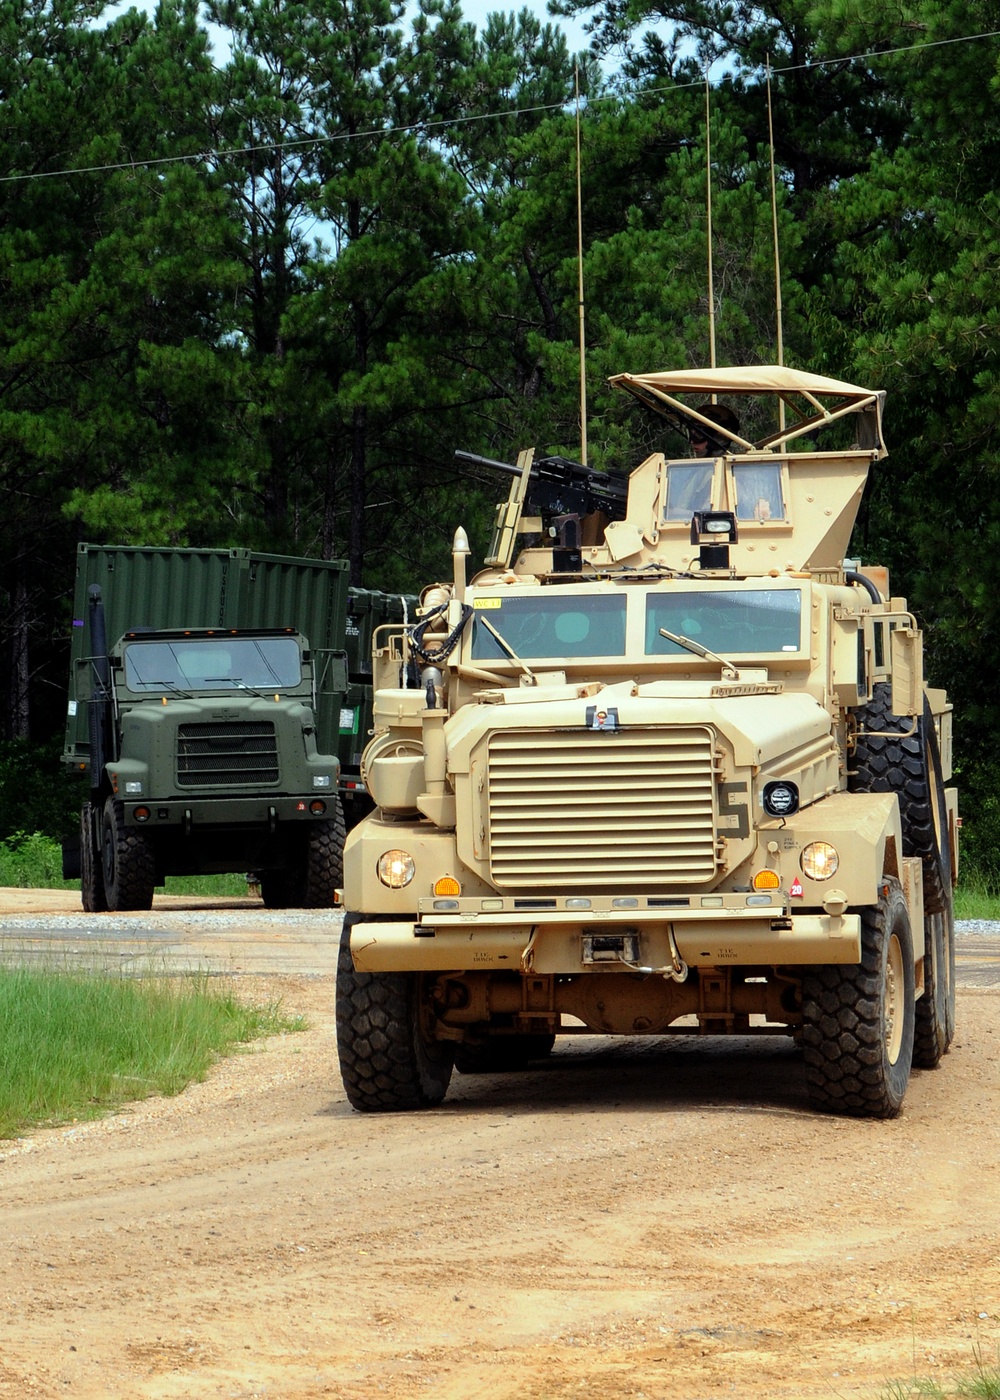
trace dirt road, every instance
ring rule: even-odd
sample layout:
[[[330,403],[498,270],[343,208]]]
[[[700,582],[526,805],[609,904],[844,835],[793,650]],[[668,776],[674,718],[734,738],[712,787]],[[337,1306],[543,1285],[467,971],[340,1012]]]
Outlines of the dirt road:
[[[41,1132],[20,1143],[1,1145],[0,1396],[122,1400],[222,1397],[367,1400],[371,1397],[630,1400],[875,1396],[887,1377],[948,1375],[971,1366],[975,1346],[995,1362],[1000,1331],[1000,1176],[996,985],[980,974],[998,949],[991,943],[986,959],[962,952],[957,1044],[939,1071],[914,1074],[904,1116],[892,1123],[840,1121],[808,1111],[798,1056],[783,1041],[569,1041],[546,1066],[517,1076],[457,1077],[441,1109],[405,1117],[360,1117],[347,1107],[336,1068],[331,976],[232,974],[248,995],[279,996],[311,1026],[220,1064],[206,1083],[97,1123]],[[247,938],[259,936],[260,918],[246,908]]]

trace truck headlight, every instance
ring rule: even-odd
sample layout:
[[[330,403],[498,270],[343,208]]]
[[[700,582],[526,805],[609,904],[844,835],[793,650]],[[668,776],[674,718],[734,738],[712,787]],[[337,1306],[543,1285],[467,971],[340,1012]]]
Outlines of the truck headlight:
[[[329,788],[331,785],[331,779],[330,775],[324,774],[313,774],[312,784],[314,788]]]
[[[142,791],[142,785],[141,781],[126,781],[124,787],[126,795],[141,795]]]
[[[806,876],[815,881],[821,881],[831,878],[836,872],[839,866],[839,855],[835,847],[826,842],[818,841],[806,844],[801,855],[801,867]]]
[[[411,882],[415,874],[415,864],[412,857],[407,852],[400,850],[391,850],[380,856],[377,865],[377,876],[383,884],[392,889],[403,888]]]
[[[762,805],[768,814],[775,817],[785,817],[795,813],[799,806],[799,793],[796,784],[790,781],[781,780],[765,784],[762,795]]]

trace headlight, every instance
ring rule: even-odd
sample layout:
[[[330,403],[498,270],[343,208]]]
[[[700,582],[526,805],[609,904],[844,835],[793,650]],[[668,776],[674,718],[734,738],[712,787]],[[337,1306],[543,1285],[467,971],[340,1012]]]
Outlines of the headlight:
[[[379,859],[377,865],[377,876],[383,884],[393,889],[403,888],[411,882],[415,873],[415,864],[412,858],[407,852],[400,850],[392,850],[383,854]]]
[[[765,784],[762,795],[763,809],[770,815],[776,817],[784,817],[794,814],[799,808],[799,792],[795,783],[785,780],[781,780]]]
[[[805,875],[815,881],[822,881],[834,876],[839,866],[839,856],[837,850],[828,842],[819,841],[810,843],[803,849],[801,857],[801,866]]]

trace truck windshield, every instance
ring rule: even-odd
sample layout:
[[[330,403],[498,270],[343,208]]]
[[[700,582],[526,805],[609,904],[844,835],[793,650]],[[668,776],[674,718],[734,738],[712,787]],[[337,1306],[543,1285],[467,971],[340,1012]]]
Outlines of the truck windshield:
[[[661,627],[723,654],[738,655],[800,651],[801,594],[799,590],[773,589],[765,590],[717,591],[648,595],[646,608],[645,649],[647,654],[684,655],[684,649],[658,634]]]
[[[520,658],[576,658],[625,655],[625,596],[594,595],[578,596],[574,591],[553,589],[550,597],[476,598],[471,644],[473,660],[506,661],[510,659],[493,635],[480,622],[481,616],[490,622]]]
[[[270,691],[297,686],[301,679],[300,653],[297,641],[291,637],[252,638],[248,637],[212,638],[138,641],[127,644],[124,653],[126,686],[134,692],[191,691],[237,691],[245,689]]]

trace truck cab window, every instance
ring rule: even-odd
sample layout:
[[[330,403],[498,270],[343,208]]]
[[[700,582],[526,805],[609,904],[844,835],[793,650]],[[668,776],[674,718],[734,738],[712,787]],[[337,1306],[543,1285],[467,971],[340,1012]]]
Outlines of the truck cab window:
[[[800,651],[802,593],[798,589],[700,591],[687,594],[677,593],[651,594],[647,600],[645,649],[648,655],[682,655],[685,650],[659,634],[662,627],[724,654],[745,655]]]
[[[711,492],[714,473],[714,460],[698,460],[692,462],[670,463],[667,467],[666,499],[664,513],[664,520],[689,522],[695,512],[711,509]]]
[[[480,624],[480,618],[486,618],[520,658],[573,658],[624,655],[626,598],[614,595],[558,596],[551,597],[526,597],[497,600],[501,606],[478,610],[473,624],[471,650],[473,660],[503,661],[509,658],[489,630]]]
[[[137,641],[126,646],[124,655],[126,686],[135,692],[261,689],[266,691],[297,686],[301,678],[299,647],[291,637],[220,638],[167,641]]]
[[[761,462],[749,464],[734,465],[732,470],[736,494],[736,513],[738,521],[758,521],[784,520],[785,516],[781,484],[781,464],[777,462]]]

